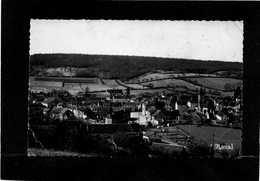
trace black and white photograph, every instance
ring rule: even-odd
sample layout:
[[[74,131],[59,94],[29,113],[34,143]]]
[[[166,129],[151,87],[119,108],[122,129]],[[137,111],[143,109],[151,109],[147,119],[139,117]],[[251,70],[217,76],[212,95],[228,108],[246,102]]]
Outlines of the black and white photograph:
[[[142,20],[92,20],[88,19],[76,20],[64,20],[30,19],[30,51],[28,75],[29,80],[28,101],[27,156],[32,157],[46,156],[51,157],[65,156],[74,157],[103,157],[116,158],[120,157],[163,158],[239,158],[241,153],[243,110],[243,21],[204,21]]]

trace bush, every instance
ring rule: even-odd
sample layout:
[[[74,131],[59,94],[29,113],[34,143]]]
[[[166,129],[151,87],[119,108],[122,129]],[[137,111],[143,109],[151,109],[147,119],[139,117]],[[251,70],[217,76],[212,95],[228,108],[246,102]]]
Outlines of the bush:
[[[117,151],[117,146],[114,141],[112,137],[108,135],[102,135],[99,134],[95,135],[90,135],[88,136],[89,138],[87,142],[84,142],[84,144],[88,144],[89,148],[88,150],[91,151],[93,151],[104,154],[110,154],[108,155],[115,154]]]
[[[116,144],[121,147],[127,150],[129,150],[129,153],[133,155],[147,155],[150,151],[149,147],[149,143],[144,142],[142,135],[138,135],[138,133],[118,133],[114,135],[114,139]]]
[[[205,143],[198,141],[196,141],[196,142],[190,145],[189,148],[190,152],[193,156],[204,157],[211,156],[212,154],[212,152],[211,147],[210,147]]]
[[[38,141],[40,141],[44,147],[49,148],[56,148],[57,146],[56,138],[57,134],[57,126],[55,125],[31,125],[31,129],[32,131],[29,135],[29,146],[33,146],[35,140],[33,140],[31,136],[32,136],[32,132],[33,132]]]

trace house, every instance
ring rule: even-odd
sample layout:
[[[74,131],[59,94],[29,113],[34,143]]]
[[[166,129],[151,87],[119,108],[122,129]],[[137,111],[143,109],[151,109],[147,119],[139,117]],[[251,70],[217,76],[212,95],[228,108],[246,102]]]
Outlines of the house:
[[[72,111],[75,117],[79,119],[86,119],[87,117],[83,112],[77,109],[73,109]]]
[[[50,112],[50,118],[55,120],[59,120],[62,121],[74,118],[81,119],[85,119],[87,118],[87,114],[86,116],[82,111],[78,110],[75,106],[65,107],[65,108],[61,106],[58,105],[54,107]]]
[[[148,125],[148,123],[151,123],[153,125],[158,125],[158,121],[153,118],[155,117],[151,116],[150,112],[146,110],[146,108],[145,104],[141,104],[142,109],[141,112],[131,112],[130,115],[130,119],[134,119],[136,120],[135,122],[141,125]]]
[[[105,119],[105,124],[112,124],[112,119],[107,117]]]
[[[50,118],[54,120],[59,120],[61,121],[71,118],[73,113],[72,112],[72,111],[66,108],[58,107],[57,106],[53,108],[50,112]]]
[[[52,105],[56,105],[58,101],[55,97],[50,97],[46,98],[40,103],[46,107],[51,107]]]

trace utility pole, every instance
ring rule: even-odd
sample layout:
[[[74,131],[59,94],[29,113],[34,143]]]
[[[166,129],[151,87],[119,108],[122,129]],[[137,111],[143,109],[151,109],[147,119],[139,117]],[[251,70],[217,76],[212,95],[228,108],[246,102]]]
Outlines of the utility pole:
[[[212,155],[214,158],[214,146],[215,142],[214,144],[215,131],[213,131],[212,140]]]

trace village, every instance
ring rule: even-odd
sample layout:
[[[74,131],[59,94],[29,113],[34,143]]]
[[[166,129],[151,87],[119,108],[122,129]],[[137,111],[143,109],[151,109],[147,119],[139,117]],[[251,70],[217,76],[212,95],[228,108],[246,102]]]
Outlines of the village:
[[[100,140],[106,140],[100,145],[108,145],[106,149],[110,153],[118,152],[131,153],[133,149],[137,149],[138,154],[144,147],[146,151],[141,154],[150,155],[155,152],[159,154],[163,153],[177,156],[181,154],[192,155],[194,144],[199,145],[204,145],[206,150],[208,150],[208,155],[212,156],[212,147],[220,148],[219,143],[214,144],[214,132],[213,139],[206,143],[189,132],[185,126],[195,126],[195,129],[208,129],[208,127],[232,130],[235,129],[240,131],[242,124],[242,92],[239,86],[234,91],[232,96],[224,97],[213,95],[202,88],[198,90],[196,94],[175,92],[171,93],[162,91],[154,93],[131,94],[131,88],[123,89],[107,89],[106,94],[90,93],[86,87],[85,92],[80,92],[76,95],[71,94],[65,90],[53,90],[49,92],[35,91],[29,91],[29,136],[29,147],[40,147],[42,148],[49,147],[57,150],[57,145],[69,145],[69,146],[58,148],[64,150],[75,150],[75,144],[84,138],[78,145],[84,144],[84,149],[81,148],[76,150],[88,150],[82,152],[87,152],[91,150],[89,142],[89,136],[92,142],[100,142]],[[58,133],[60,125],[66,125],[65,130],[74,128],[69,124],[84,125],[77,129],[69,133],[69,138],[62,133]],[[136,137],[140,139],[130,148],[127,146],[132,137]],[[60,140],[51,144],[48,139],[57,138],[64,137]],[[51,133],[48,128],[54,124],[56,129],[55,133]],[[224,149],[227,145],[224,140],[220,142]],[[77,138],[72,138],[72,134],[77,134]],[[165,147],[169,147],[166,152],[162,151]],[[204,151],[200,156],[207,156]],[[121,137],[126,137],[126,139],[120,141]],[[94,152],[101,149],[97,147]],[[84,136],[78,134],[84,132]],[[137,147],[141,144],[143,148]],[[50,136],[47,140],[48,135]],[[212,133],[207,134],[212,135]]]

